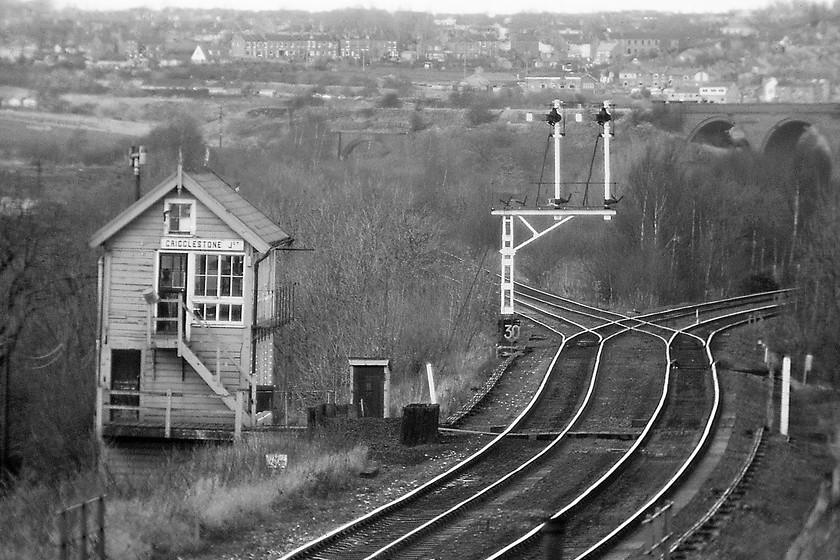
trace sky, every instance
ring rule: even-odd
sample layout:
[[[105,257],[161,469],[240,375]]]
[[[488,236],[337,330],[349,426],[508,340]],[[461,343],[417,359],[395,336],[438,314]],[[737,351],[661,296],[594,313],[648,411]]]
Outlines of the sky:
[[[351,7],[383,9],[388,11],[407,10],[434,13],[486,13],[495,15],[522,12],[541,12],[576,13],[606,11],[649,10],[690,13],[709,12],[728,12],[734,10],[750,10],[780,3],[803,3],[795,0],[590,0],[584,3],[571,0],[52,0],[55,7],[71,6],[87,9],[103,10],[128,9],[139,6],[154,8],[172,7],[195,8],[221,8],[251,10],[268,10],[289,9],[313,11],[326,11]],[[806,0],[806,3],[830,3],[832,0]]]

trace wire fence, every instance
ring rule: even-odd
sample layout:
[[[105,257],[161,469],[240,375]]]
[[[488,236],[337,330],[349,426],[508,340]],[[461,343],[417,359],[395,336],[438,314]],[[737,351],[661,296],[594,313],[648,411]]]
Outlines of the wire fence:
[[[105,495],[101,495],[95,498],[70,506],[59,511],[56,518],[59,552],[59,560],[69,560],[73,558],[80,560],[86,560],[90,559],[105,560]]]

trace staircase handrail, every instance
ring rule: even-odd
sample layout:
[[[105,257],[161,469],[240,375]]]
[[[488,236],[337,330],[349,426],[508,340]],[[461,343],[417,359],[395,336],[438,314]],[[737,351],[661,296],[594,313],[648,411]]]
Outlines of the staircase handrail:
[[[184,302],[178,299],[179,309],[187,313],[197,322],[199,326],[205,329],[210,339],[216,343],[216,348],[225,354],[230,364],[236,368],[240,375],[240,380],[244,380],[250,385],[254,385],[254,377],[242,368],[240,364],[229,350],[223,345],[219,339],[210,329],[211,327],[207,321],[192,310],[187,307]],[[180,320],[180,312],[179,317]]]

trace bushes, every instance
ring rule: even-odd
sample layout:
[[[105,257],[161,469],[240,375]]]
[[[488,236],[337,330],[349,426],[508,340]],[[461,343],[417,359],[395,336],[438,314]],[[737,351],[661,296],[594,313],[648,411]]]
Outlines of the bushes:
[[[389,92],[382,96],[378,103],[380,108],[397,108],[401,106],[401,102],[397,93],[393,92]]]
[[[114,481],[104,482],[91,471],[83,472],[60,484],[31,487],[22,485],[13,493],[0,499],[0,525],[7,529],[0,533],[0,549],[4,560],[51,560],[56,557],[56,540],[54,532],[54,515],[61,507],[106,492],[106,535],[107,557],[138,560],[173,555],[200,549],[206,541],[250,526],[279,507],[289,507],[293,504],[311,504],[313,500],[326,499],[353,486],[367,459],[367,449],[363,447],[329,449],[320,442],[311,442],[291,436],[256,436],[253,440],[234,445],[196,450],[188,461],[171,465],[151,473],[145,483],[135,487]],[[265,464],[265,454],[279,451],[289,453],[289,467],[281,473],[270,471]]]
[[[681,132],[684,124],[684,112],[682,108],[682,104],[676,104],[654,103],[651,107],[644,109],[637,107],[630,113],[630,125],[637,126],[642,123],[650,123],[662,131],[673,132]]]
[[[473,104],[467,109],[466,118],[471,125],[476,126],[489,123],[494,121],[497,119],[497,115],[492,112],[483,104]]]
[[[737,293],[745,295],[770,291],[779,290],[779,283],[774,279],[770,273],[764,272],[757,273],[753,273],[741,279],[738,286]]]

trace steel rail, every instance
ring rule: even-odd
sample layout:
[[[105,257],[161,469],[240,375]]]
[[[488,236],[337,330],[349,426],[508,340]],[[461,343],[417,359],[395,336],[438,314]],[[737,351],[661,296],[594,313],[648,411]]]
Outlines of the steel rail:
[[[581,555],[575,559],[580,560],[599,550],[634,522],[662,497],[689,468],[708,441],[708,436],[717,421],[720,405],[720,391],[716,368],[709,349],[709,344],[714,333],[706,340],[685,331],[698,328],[709,323],[718,322],[735,316],[756,313],[756,308],[736,312],[728,315],[711,318],[673,334],[668,344],[669,366],[672,363],[670,357],[671,344],[679,334],[693,336],[703,343],[712,369],[714,393],[713,407],[700,440],[693,450],[688,459],[662,490],[634,515]],[[555,520],[567,515],[576,507],[581,504],[605,484],[631,459],[647,437],[654,422],[651,422],[632,448],[627,451],[620,461],[611,470],[583,492],[572,502],[549,518]],[[533,528],[518,539],[491,555],[487,560],[494,560],[508,556],[526,546],[530,546],[547,523],[542,523]],[[739,321],[732,325],[718,330],[720,331],[750,321],[748,319]],[[778,304],[760,308],[768,312],[778,307]],[[665,401],[660,401],[660,412]]]
[[[438,475],[427,482],[390,502],[379,507],[358,518],[353,520],[282,556],[279,560],[289,560],[300,557],[301,554],[327,543],[355,528],[365,524],[425,493],[430,491],[443,483],[451,479],[476,461],[507,436],[522,419],[527,415],[538,400],[563,350],[568,347],[569,338],[565,338],[555,354],[539,387],[528,404],[515,420],[496,437],[475,453],[445,472]]]
[[[480,450],[448,471],[437,476],[425,484],[361,517],[347,523],[313,541],[302,546],[283,556],[280,560],[290,560],[308,552],[313,552],[320,547],[327,546],[331,541],[341,537],[356,528],[364,525],[389,513],[397,508],[451,480],[474,463],[521,424],[533,410],[536,404],[542,397],[556,364],[564,349],[568,348],[571,341],[576,338],[586,334],[593,334],[598,338],[599,348],[596,357],[596,364],[600,360],[604,339],[597,331],[600,327],[586,329],[569,337],[564,337],[563,341],[547,370],[536,392],[528,404],[518,417],[495,438]],[[590,388],[595,385],[597,374],[597,368],[593,367],[593,372],[590,376]],[[575,420],[585,408],[589,401],[586,399],[575,416]],[[601,326],[615,325],[613,321]],[[590,389],[587,394],[592,394]],[[568,432],[567,428],[564,433]]]
[[[356,528],[364,525],[440,485],[454,477],[469,466],[476,462],[494,446],[513,431],[515,427],[521,423],[539,399],[564,348],[568,348],[568,341],[585,333],[594,333],[600,341],[596,364],[600,363],[605,338],[596,332],[608,326],[614,325],[620,327],[622,333],[635,328],[620,324],[628,320],[643,323],[638,317],[628,317],[613,313],[613,316],[620,315],[622,319],[608,322],[593,328],[588,328],[568,338],[564,336],[560,347],[554,357],[537,391],[521,414],[495,438],[481,449],[448,471],[437,476],[425,484],[353,521],[345,524],[315,540],[296,549],[282,557],[283,560],[294,558],[307,551],[314,550],[320,545],[324,545],[338,538]],[[585,404],[581,406],[575,416],[563,432],[564,437],[586,408],[592,393],[596,376],[593,371]],[[666,354],[670,363],[670,351],[668,340],[657,334],[646,332],[665,341],[667,346]],[[400,543],[422,529],[418,529],[400,538]],[[657,417],[662,409],[663,396],[657,406],[656,413]],[[649,433],[652,423],[649,423],[643,433],[644,438]],[[524,469],[527,465],[521,465],[516,472]],[[504,479],[506,480],[515,473],[508,473]],[[497,481],[491,488],[500,484],[504,481]],[[487,492],[490,488],[485,488],[480,494]],[[666,392],[669,381],[665,381]],[[540,455],[549,451],[545,449]],[[533,458],[528,464],[537,459]]]
[[[500,487],[541,459],[562,442],[566,440],[567,435],[583,415],[587,408],[595,389],[597,373],[599,368],[605,345],[608,340],[632,330],[624,326],[624,329],[605,337],[600,344],[593,375],[583,404],[567,427],[542,450],[515,469],[509,472],[495,482],[483,488],[471,496],[442,513],[389,543],[364,558],[364,560],[373,560],[377,558],[389,557],[394,554],[411,540],[423,534],[441,524],[493,490]],[[662,408],[670,381],[668,377],[668,350],[669,342],[665,337],[652,333],[643,333],[661,339],[666,346],[666,373],[661,395],[654,413],[651,419],[639,439],[643,438],[654,422]],[[609,472],[615,470],[614,465]]]
[[[671,373],[670,363],[671,365],[670,342],[678,333],[674,333],[670,339],[666,341],[666,365],[664,389],[658,402],[654,413],[635,442],[613,466],[596,481],[563,508],[551,516],[550,520],[557,519],[578,507],[618,473],[635,453],[647,438],[665,406],[667,399]],[[490,556],[487,560],[494,560],[507,557],[524,546],[530,546],[530,542],[534,540],[547,523],[542,523],[533,528],[521,537]]]
[[[669,547],[669,552],[673,554],[690,539],[701,530],[701,528],[713,519],[721,508],[727,502],[744,479],[747,473],[753,466],[759,450],[765,438],[765,430],[762,425],[756,432],[751,450],[739,471],[721,495],[702,517],[688,529],[674,540],[674,541]]]
[[[661,488],[653,497],[626,520],[600,541],[582,554],[576,557],[575,560],[584,560],[603,548],[631,525],[637,522],[646,513],[666,494],[672,489],[690,468],[694,466],[694,462],[701,452],[705,451],[710,435],[718,420],[720,409],[720,386],[716,362],[711,350],[711,340],[721,332],[745,324],[749,320],[741,320],[712,331],[707,338],[705,346],[708,359],[710,363],[714,382],[715,392],[714,410],[704,430],[702,438],[695,448],[679,469]],[[720,317],[710,319],[704,323],[718,322],[751,312],[742,311]]]
[[[546,298],[550,298],[588,309],[595,312],[620,317],[612,321],[616,323],[623,323],[627,321],[638,321],[640,325],[655,326],[673,332],[680,329],[658,324],[662,321],[668,321],[687,316],[701,308],[714,310],[725,309],[751,302],[757,302],[776,298],[782,295],[786,295],[793,290],[780,290],[730,298],[656,311],[644,314],[632,316],[598,309],[584,304],[580,304],[559,296],[520,284],[529,291],[535,292]],[[517,301],[522,305],[539,312],[544,312],[543,309],[532,304],[527,300],[532,300],[551,307],[557,307],[579,315],[604,320],[604,318],[589,312],[583,312],[559,305],[546,299],[542,299],[520,292]],[[565,322],[572,322],[565,318],[558,317],[558,320]]]
[[[457,504],[448,510],[395,540],[366,557],[365,560],[371,560],[385,554],[402,545],[412,538],[439,524],[494,489],[502,485],[540,459],[557,445],[560,441],[564,439],[570,430],[583,415],[589,404],[595,389],[597,373],[600,363],[605,343],[608,338],[600,341],[596,360],[584,400],[572,419],[561,433],[544,448],[525,462],[496,481],[482,489],[470,497]]]

